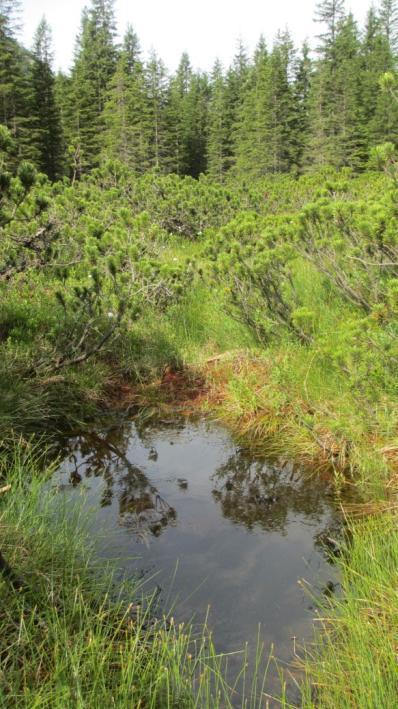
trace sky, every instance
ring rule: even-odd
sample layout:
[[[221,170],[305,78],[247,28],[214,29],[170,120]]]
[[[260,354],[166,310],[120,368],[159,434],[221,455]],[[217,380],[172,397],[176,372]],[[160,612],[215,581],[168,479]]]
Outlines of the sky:
[[[233,57],[240,38],[252,52],[262,32],[270,44],[278,30],[288,27],[296,43],[300,44],[307,38],[311,41],[319,30],[312,20],[317,0],[116,0],[115,4],[119,31],[121,36],[128,22],[132,24],[139,37],[145,54],[154,48],[170,70],[174,71],[183,52],[188,51],[193,66],[198,69],[209,70],[217,57],[227,66]],[[33,33],[44,14],[52,28],[55,53],[55,69],[67,70],[71,65],[75,37],[79,29],[82,8],[90,2],[86,0],[22,0],[23,16],[22,41],[26,47],[31,48]],[[358,21],[363,22],[372,0],[346,0],[346,7],[351,10]]]

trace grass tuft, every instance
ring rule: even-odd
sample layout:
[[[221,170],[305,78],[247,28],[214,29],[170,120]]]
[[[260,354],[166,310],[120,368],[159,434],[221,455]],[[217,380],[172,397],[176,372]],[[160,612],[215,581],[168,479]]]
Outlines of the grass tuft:
[[[304,666],[307,678],[303,691],[303,708],[321,707],[326,709],[364,707],[397,707],[398,685],[397,661],[398,653],[398,596],[397,591],[398,541],[397,512],[370,518],[356,524],[353,539],[346,560],[340,562],[342,574],[342,594],[330,600],[329,605],[320,609],[317,641],[312,650],[307,650]]]

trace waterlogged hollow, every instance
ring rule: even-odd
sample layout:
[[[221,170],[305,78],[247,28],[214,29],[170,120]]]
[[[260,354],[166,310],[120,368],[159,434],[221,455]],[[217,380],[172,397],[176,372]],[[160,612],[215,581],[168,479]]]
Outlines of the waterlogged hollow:
[[[236,445],[228,432],[215,424],[200,423],[163,422],[140,429],[132,422],[115,431],[70,440],[63,463],[51,483],[69,502],[82,497],[90,512],[90,528],[99,554],[107,558],[117,558],[126,576],[142,575],[147,591],[158,590],[158,609],[167,610],[173,605],[173,615],[179,621],[203,621],[209,608],[209,622],[218,651],[228,652],[243,648],[247,640],[254,648],[260,623],[260,635],[267,651],[273,646],[276,656],[284,661],[292,660],[295,645],[312,639],[316,610],[311,596],[332,592],[338,580],[336,571],[325,552],[325,539],[334,538],[341,522],[331,488],[326,482],[304,476],[290,465],[276,466],[254,457]],[[271,670],[269,689],[276,692],[276,670]],[[304,579],[310,592],[299,582]]]

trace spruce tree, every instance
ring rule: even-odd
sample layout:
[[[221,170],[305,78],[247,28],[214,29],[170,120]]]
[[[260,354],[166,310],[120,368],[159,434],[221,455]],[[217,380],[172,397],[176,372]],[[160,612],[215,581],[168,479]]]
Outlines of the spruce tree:
[[[294,115],[292,123],[292,164],[297,170],[301,171],[303,163],[303,157],[308,146],[310,134],[310,96],[313,68],[313,64],[310,55],[310,48],[308,43],[304,42],[300,56],[295,64],[293,88],[294,106]]]
[[[64,148],[61,128],[60,113],[55,98],[55,81],[51,66],[52,61],[51,38],[51,32],[47,22],[44,17],[40,23],[35,34],[32,54],[33,58],[31,73],[33,94],[32,99],[32,113],[34,121],[34,142],[38,153],[37,163],[40,170],[44,172],[53,180],[61,176],[63,171],[63,156]]]
[[[295,118],[293,86],[289,78],[292,70],[293,46],[289,35],[286,33],[278,36],[271,53],[268,55],[263,40],[257,48],[254,59],[254,65],[249,76],[248,83],[234,135],[235,143],[235,172],[240,175],[248,174],[254,177],[260,177],[268,173],[285,172],[291,168],[294,158],[294,122]]]
[[[337,166],[349,166],[355,169],[359,168],[363,165],[366,158],[366,136],[360,79],[361,73],[361,48],[357,24],[351,12],[341,23],[336,38],[335,102],[334,101],[336,113],[334,124],[335,134],[330,136],[333,149],[333,163]]]
[[[18,69],[17,65],[18,57],[18,47],[14,35],[14,31],[12,19],[12,14],[9,6],[11,3],[0,0],[0,112],[0,122],[5,125],[11,128],[11,120],[14,114],[14,101],[15,81]]]
[[[30,57],[28,52],[20,46],[16,38],[19,25],[19,13],[20,3],[16,0],[0,0],[0,122],[9,128],[16,145],[15,160],[26,159],[35,160],[38,155],[32,140],[33,132],[31,109],[32,93],[30,81]]]
[[[54,92],[56,104],[60,115],[61,129],[65,146],[72,144],[76,132],[75,127],[74,87],[73,80],[71,76],[60,71],[54,76]]]
[[[272,172],[286,172],[290,170],[295,158],[295,143],[294,126],[295,116],[294,91],[290,79],[292,75],[295,58],[294,46],[288,31],[278,35],[270,57],[270,86],[271,92],[270,97],[270,148],[271,168]]]
[[[304,45],[300,58],[296,60],[293,44],[287,33],[279,34],[270,54],[261,38],[251,61],[241,42],[229,69],[225,73],[217,62],[210,77],[193,71],[188,55],[184,53],[176,73],[170,79],[162,62],[153,54],[145,65],[141,59],[138,37],[130,26],[120,49],[115,42],[116,30],[113,0],[92,0],[83,14],[71,75],[52,74],[48,27],[44,21],[38,29],[32,54],[23,49],[17,40],[18,0],[0,0],[0,120],[11,130],[16,146],[15,159],[27,158],[32,160],[53,179],[62,174],[62,132],[68,147],[70,172],[75,177],[90,170],[108,156],[123,161],[135,175],[152,169],[197,177],[205,170],[215,179],[223,180],[230,171],[255,178],[269,173],[318,168],[323,165],[363,167],[370,147],[382,142],[398,142],[398,110],[379,86],[380,75],[395,70],[398,45],[398,0],[381,0],[378,10],[370,10],[361,40],[353,16],[345,14],[344,0],[319,0],[315,19],[322,24],[316,61],[311,60],[308,45]]]
[[[183,174],[196,177],[206,170],[206,137],[209,91],[208,80],[205,74],[193,72],[188,55],[184,53],[176,73],[170,82],[168,92],[168,106],[167,111],[171,145],[171,157],[169,169],[178,174]]]
[[[379,16],[382,29],[386,37],[392,51],[395,56],[398,51],[398,7],[397,0],[381,0]]]
[[[144,68],[140,58],[141,53],[137,37],[132,28],[128,27],[123,43],[123,47],[118,60],[116,70],[110,82],[109,90],[102,117],[104,122],[104,132],[102,138],[102,149],[104,157],[115,158],[123,162],[136,174],[142,174],[149,165],[150,153],[150,138],[148,124],[148,101],[146,96],[145,85]]]
[[[168,110],[167,110],[170,134],[171,146],[171,155],[170,170],[178,174],[189,174],[191,165],[191,146],[193,127],[193,119],[190,93],[191,89],[193,73],[188,54],[183,53],[175,76],[171,78],[168,90]]]
[[[225,121],[228,137],[225,147],[225,154],[228,169],[234,165],[234,133],[239,121],[240,110],[244,101],[246,91],[248,88],[248,80],[250,65],[246,49],[243,43],[239,40],[237,51],[233,59],[232,65],[227,72],[225,82]]]
[[[367,17],[361,53],[362,58],[360,73],[361,94],[368,149],[385,142],[398,142],[398,108],[395,103],[391,101],[387,93],[381,90],[380,83],[380,78],[384,73],[394,70],[395,64],[390,42],[380,17],[372,7]]]
[[[146,115],[144,128],[149,147],[146,168],[151,169],[165,173],[169,172],[173,161],[173,149],[168,120],[168,79],[166,69],[163,63],[153,50],[145,67],[145,83],[148,109]]]
[[[327,165],[338,167],[346,165],[356,168],[361,166],[366,156],[366,137],[360,79],[361,65],[361,48],[357,26],[352,14],[339,21],[338,27],[334,29],[334,39],[332,43],[332,28],[328,39],[325,35],[324,45],[320,52],[320,58],[317,63],[312,82],[310,100],[310,125],[311,133],[305,153],[306,166],[315,169]]]
[[[316,5],[315,21],[326,26],[325,31],[317,37],[322,41],[319,50],[323,53],[333,51],[333,47],[335,42],[338,28],[340,21],[344,18],[345,10],[345,0],[322,0]]]
[[[99,163],[100,155],[101,136],[104,129],[103,110],[107,99],[110,81],[116,69],[117,57],[115,42],[115,36],[116,32],[113,6],[115,0],[92,0],[91,7],[83,11],[81,31],[77,41],[73,71],[74,133],[79,144],[79,148],[82,158],[82,170],[88,170]]]
[[[191,117],[190,152],[189,150],[190,163],[188,169],[188,174],[196,178],[205,173],[207,169],[207,159],[206,150],[208,127],[208,114],[210,94],[209,80],[207,74],[199,72],[192,76],[189,98],[189,113]]]
[[[271,77],[269,57],[264,39],[261,37],[255,52],[253,65],[249,72],[244,98],[240,107],[236,124],[233,131],[234,147],[234,173],[241,176],[257,177],[265,174],[270,168],[268,157],[269,131],[269,93]]]
[[[115,72],[110,82],[108,97],[104,107],[102,116],[104,124],[104,129],[101,140],[104,157],[119,160],[134,169],[134,153],[132,142],[131,127],[129,123],[129,106],[128,108],[130,88],[129,75],[126,55],[122,53],[118,61]]]
[[[141,49],[139,39],[131,24],[128,24],[125,32],[122,49],[126,59],[128,73],[132,75],[136,69],[142,67],[141,54]]]
[[[318,36],[320,43],[317,49],[318,57],[317,71],[314,76],[311,95],[312,106],[311,139],[310,155],[312,150],[311,158],[316,166],[332,162],[334,147],[332,137],[338,131],[335,122],[337,118],[335,102],[336,96],[334,89],[336,77],[337,60],[336,55],[336,38],[338,28],[344,17],[345,9],[345,0],[322,0],[316,5],[315,21],[323,26],[323,31]]]
[[[210,86],[210,94],[208,114],[207,146],[206,150],[207,158],[207,172],[213,179],[222,182],[229,166],[229,138],[228,125],[226,121],[225,101],[225,80],[221,63],[217,60],[214,65],[211,75]]]

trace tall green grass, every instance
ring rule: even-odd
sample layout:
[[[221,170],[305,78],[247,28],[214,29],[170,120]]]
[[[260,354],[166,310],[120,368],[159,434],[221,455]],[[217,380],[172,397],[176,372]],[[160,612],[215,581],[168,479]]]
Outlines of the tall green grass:
[[[204,285],[199,284],[189,293],[183,302],[172,309],[168,317],[170,327],[174,334],[176,343],[186,362],[195,364],[202,363],[206,358],[229,351],[235,351],[256,346],[256,339],[245,326],[234,319],[228,314],[224,297],[217,289],[211,290]]]
[[[166,366],[197,368],[203,366],[207,358],[229,351],[248,349],[255,346],[255,339],[245,326],[232,318],[226,311],[222,296],[218,291],[212,292],[202,284],[196,284],[180,303],[174,306],[162,317],[151,309],[146,310],[145,316],[119,344],[118,359],[120,368],[134,379],[150,381],[157,378]]]
[[[307,681],[304,688],[302,705],[307,708],[338,709],[392,709],[398,706],[398,530],[396,514],[369,519],[356,525],[352,545],[348,551],[348,557],[339,562],[342,574],[342,593],[331,600],[330,604],[320,609],[319,630],[316,643],[312,650],[307,652],[305,663]]]

